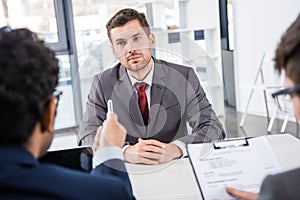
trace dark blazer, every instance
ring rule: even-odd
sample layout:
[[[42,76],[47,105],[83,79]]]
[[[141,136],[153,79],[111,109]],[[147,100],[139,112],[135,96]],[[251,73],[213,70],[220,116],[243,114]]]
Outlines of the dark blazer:
[[[69,169],[58,166],[47,164],[41,164],[26,150],[20,147],[0,147],[0,199],[14,199],[31,200],[35,199],[39,200],[44,199],[68,199],[73,200],[98,199],[112,199],[110,200],[123,199],[125,200],[134,199],[129,178],[124,165],[123,161],[117,159],[109,161],[99,166],[92,171],[92,175],[88,173]],[[115,169],[123,169],[122,172]]]
[[[282,173],[275,175],[273,175],[267,176],[263,182],[260,193],[260,195],[259,199],[262,200],[299,200],[300,198],[300,168]]]
[[[116,111],[119,121],[126,127],[128,132],[126,141],[132,144],[137,143],[137,138],[152,138],[167,143],[179,139],[185,143],[202,142],[223,139],[225,136],[222,126],[218,120],[215,113],[207,99],[203,89],[200,84],[199,80],[192,68],[187,67],[159,60],[153,58],[155,65],[151,90],[151,99],[148,125],[145,127],[139,108],[137,95],[133,88],[125,68],[119,63],[114,67],[94,76],[88,99],[86,106],[86,112],[80,125],[80,129],[78,135],[78,143],[81,145],[89,145],[93,144],[93,140],[97,129],[106,118],[107,108],[107,100],[112,99],[115,113]],[[192,128],[193,134],[188,135],[187,126],[187,121]]]

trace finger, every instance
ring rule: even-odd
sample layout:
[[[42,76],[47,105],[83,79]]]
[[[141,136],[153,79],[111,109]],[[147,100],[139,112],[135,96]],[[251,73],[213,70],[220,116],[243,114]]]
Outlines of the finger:
[[[107,116],[107,120],[115,120],[117,123],[118,119],[117,113],[116,115],[114,112],[109,112],[108,114],[107,112],[106,118]]]
[[[150,152],[144,152],[139,155],[145,158],[154,160],[158,161],[158,160],[162,159],[163,155],[161,154],[154,153]]]
[[[107,120],[113,119],[117,120],[117,119],[116,115],[112,112],[108,112],[110,113],[107,113]]]
[[[119,127],[120,130],[126,134],[127,134],[127,130],[126,129],[122,124],[118,123],[117,123]]]
[[[149,159],[142,157],[140,157],[138,163],[147,164],[151,165],[155,165],[159,164],[159,162],[155,160]]]
[[[227,187],[226,190],[229,194],[235,197],[236,197],[246,200],[256,200],[258,195],[257,194],[257,193],[248,192],[240,190],[235,189],[233,188]]]
[[[139,138],[138,139],[139,144],[140,142],[145,141],[143,139]]]
[[[94,144],[93,145],[94,149],[98,149],[99,148],[100,140],[100,136],[102,132],[102,128],[104,127],[100,126],[97,130],[97,133],[94,139]]]
[[[153,152],[160,154],[164,154],[166,152],[164,148],[156,147],[158,146],[149,145],[145,145],[144,147],[144,151]]]
[[[224,188],[226,189],[226,192],[233,196],[234,196],[235,192],[236,194],[236,189],[228,187]]]
[[[101,132],[102,134],[102,128],[104,127],[100,126],[97,130],[97,131],[96,135],[94,139],[94,143],[99,143]]]
[[[152,145],[162,148],[165,148],[166,145],[164,145],[166,144],[157,140],[151,139],[147,140],[143,140],[139,138],[139,143],[140,141],[143,142],[145,143],[143,144]]]
[[[161,159],[158,160],[159,163],[165,163],[171,161],[165,158],[167,157],[164,155],[162,155]]]
[[[226,190],[229,194],[236,197],[241,197],[239,196],[241,192],[242,191],[233,188],[227,187]]]
[[[113,122],[110,120],[115,120],[113,121],[117,124],[119,128],[122,132],[127,133],[127,131],[125,127],[121,124],[118,122],[118,117],[115,113],[109,112],[111,113],[107,113],[107,118],[106,122],[107,121]]]
[[[112,114],[113,114],[115,120],[118,121],[118,115],[117,114],[113,112]]]

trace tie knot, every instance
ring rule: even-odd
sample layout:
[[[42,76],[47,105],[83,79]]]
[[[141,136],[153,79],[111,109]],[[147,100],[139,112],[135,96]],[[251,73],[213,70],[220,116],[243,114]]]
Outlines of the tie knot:
[[[137,90],[139,91],[137,92],[144,92],[146,88],[147,84],[143,82],[139,82],[141,83],[136,83],[135,85]]]

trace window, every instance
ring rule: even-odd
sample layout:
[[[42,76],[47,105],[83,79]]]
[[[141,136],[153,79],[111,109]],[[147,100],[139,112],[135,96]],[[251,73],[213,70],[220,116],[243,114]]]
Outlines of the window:
[[[46,0],[42,1],[34,0],[36,1],[26,0],[8,0],[10,1],[5,1],[6,3],[5,7],[7,8],[7,21],[12,28],[26,27],[35,32],[41,35],[47,42],[52,43],[58,42],[58,37],[57,22],[55,14],[54,4],[54,0]]]
[[[118,3],[109,3],[103,0],[72,0],[73,16],[75,33],[77,50],[80,81],[82,104],[82,108],[84,113],[90,87],[92,82],[92,77],[96,74],[114,65],[115,59],[112,53],[109,41],[107,37],[106,28],[106,24],[110,17],[111,17],[119,10],[123,8],[130,7],[142,12],[146,13],[146,8],[145,4],[133,4],[132,1],[118,1]]]
[[[58,89],[63,91],[63,95],[61,97],[61,101],[58,108],[58,112],[55,125],[55,129],[61,129],[74,126],[76,125],[73,95],[73,82],[71,77],[70,56],[71,55],[67,45],[65,22],[63,11],[63,1],[59,0],[9,0],[5,1],[2,1],[0,5],[0,26],[9,26],[12,28],[27,28],[36,33],[48,43],[52,49],[56,51],[57,57],[60,61],[59,65],[60,69],[59,82]]]
[[[228,30],[229,48],[230,50],[234,50],[234,46],[233,31],[233,15],[232,0],[227,0],[227,7],[228,23]]]
[[[58,90],[63,91],[63,94],[61,95],[58,109],[58,113],[56,119],[55,125],[55,129],[63,129],[68,127],[72,127],[76,125],[75,122],[74,108],[73,97],[72,82],[70,72],[70,60],[68,55],[61,55],[57,56],[60,62],[59,61],[60,71],[59,80],[59,84],[57,87]]]

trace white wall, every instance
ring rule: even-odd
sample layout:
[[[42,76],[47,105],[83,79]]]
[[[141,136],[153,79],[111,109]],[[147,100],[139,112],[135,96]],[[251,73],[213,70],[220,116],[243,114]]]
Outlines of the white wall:
[[[3,9],[2,3],[0,3],[0,27],[7,25],[6,24],[5,17]]]
[[[205,29],[210,28],[214,28],[219,25],[219,15],[218,11],[219,7],[218,2],[217,0],[188,0],[187,3],[187,27],[200,28]]]
[[[233,0],[233,23],[235,43],[234,55],[236,87],[236,93],[237,111],[244,111],[247,98],[250,92],[250,88],[253,83],[255,76],[262,54],[266,52],[268,64],[264,66],[265,68],[264,74],[268,84],[279,82],[279,78],[275,76],[272,60],[276,46],[279,41],[282,34],[286,29],[296,18],[300,12],[300,0],[295,0]],[[253,114],[266,115],[264,107],[264,101],[262,93],[263,92],[257,91],[253,97],[248,112]]]
[[[218,116],[224,116],[224,106],[222,65],[220,32],[219,7],[219,0],[185,0],[186,6],[186,28],[195,30],[199,29],[199,30],[203,29],[205,37],[205,49],[210,57],[210,62],[208,62],[206,67],[207,73],[207,81],[208,85],[212,98],[212,102],[213,108]],[[194,51],[194,54],[200,56],[200,52]],[[189,48],[192,52],[193,49]]]

